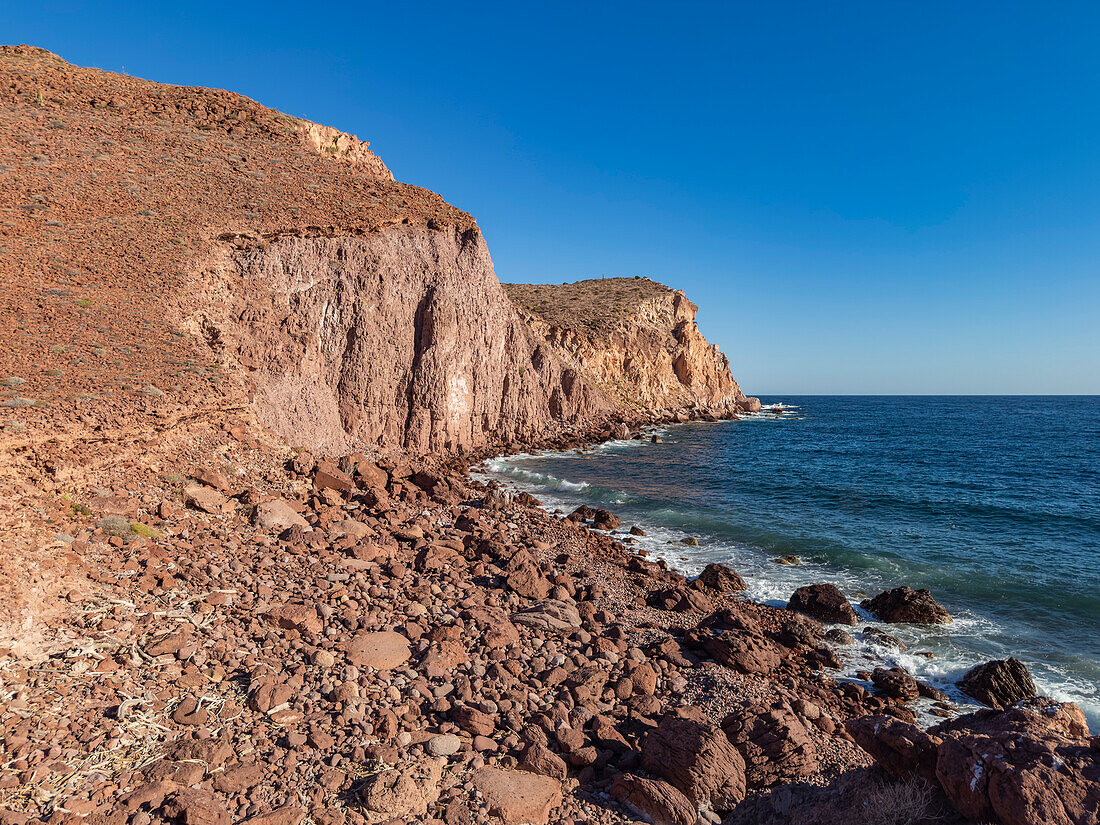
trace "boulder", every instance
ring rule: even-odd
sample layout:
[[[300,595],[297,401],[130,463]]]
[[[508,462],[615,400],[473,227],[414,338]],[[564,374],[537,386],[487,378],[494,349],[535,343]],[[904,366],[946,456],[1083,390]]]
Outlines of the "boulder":
[[[867,599],[860,603],[861,607],[881,620],[890,623],[937,624],[950,624],[953,620],[949,613],[935,601],[928,589],[917,590],[907,587],[900,587],[880,594],[872,599]]]
[[[628,809],[656,825],[695,825],[698,817],[694,805],[677,788],[665,781],[645,778],[632,774],[620,774],[614,781],[609,792],[611,797]]]
[[[370,667],[379,670],[389,670],[402,667],[408,663],[411,657],[411,650],[407,638],[398,633],[390,631],[382,631],[376,632],[364,631],[355,634],[346,644],[346,653],[349,662],[357,667]]]
[[[983,710],[945,722],[926,731],[889,717],[867,717],[849,722],[848,729],[858,744],[870,753],[883,768],[899,778],[917,774],[938,784],[957,811],[970,821],[1023,825],[1050,823],[1057,825],[1094,825],[1100,818],[1100,748],[1095,737],[1090,737],[1085,717],[1077,706],[1034,696],[1003,710]]]
[[[220,492],[212,488],[198,484],[191,484],[184,487],[183,494],[184,501],[187,506],[210,514],[221,515],[232,513],[235,508],[235,503]]]
[[[791,597],[786,609],[797,611],[823,622],[835,624],[856,625],[858,621],[855,611],[838,588],[830,584],[815,584],[798,588]]]
[[[300,603],[288,603],[271,608],[264,616],[268,623],[284,629],[293,629],[301,633],[307,633],[318,634],[323,628],[323,623],[314,606]]]
[[[728,811],[744,799],[746,790],[745,761],[720,727],[709,720],[701,710],[693,707],[684,707],[666,714],[661,720],[658,727],[646,736],[643,749],[643,766],[649,772],[666,780],[679,789],[698,808]]]
[[[518,767],[523,770],[564,781],[567,775],[567,767],[563,759],[542,743],[533,743],[525,751]]]
[[[747,586],[744,580],[737,572],[725,565],[717,563],[712,563],[707,565],[699,576],[699,580],[710,589],[720,593],[724,593],[747,590]]]
[[[897,668],[886,669],[881,667],[874,669],[871,680],[876,687],[889,697],[900,701],[907,702],[917,699],[920,695],[920,687],[917,681],[903,669]]]
[[[845,728],[858,745],[875,759],[879,766],[896,779],[907,779],[916,775],[935,783],[935,767],[938,749],[943,740],[909,723],[890,716],[872,715],[849,720]]]
[[[931,729],[944,739],[937,756],[936,777],[948,798],[961,815],[976,821],[995,821],[1008,825],[1031,825],[1035,823],[1056,823],[1060,825],[1091,825],[1100,819],[1100,749],[1089,735],[1086,721],[1078,706],[1034,697],[1003,711],[979,711]]]
[[[649,593],[646,598],[646,604],[664,610],[679,612],[699,611],[704,612],[711,609],[711,602],[703,593],[683,585],[676,586],[655,590]]]
[[[747,785],[753,789],[768,787],[782,781],[788,782],[803,780],[818,772],[820,768],[815,747],[807,729],[792,710],[781,704],[773,706],[746,706],[728,715],[722,722],[722,728],[745,761]]]
[[[744,674],[769,674],[782,662],[782,649],[762,635],[750,632],[732,630],[706,631],[701,636],[694,631],[689,632],[686,641],[693,646],[700,647],[711,657],[722,664]]]
[[[479,769],[473,774],[473,784],[488,804],[492,814],[500,817],[506,825],[548,825],[552,811],[562,803],[561,782],[550,777],[522,770],[509,770],[487,766]]]
[[[609,511],[604,509],[597,509],[593,517],[593,528],[608,531],[621,527],[622,523],[621,519],[617,516]]]
[[[402,817],[423,817],[440,796],[440,782],[446,761],[445,757],[436,757],[395,769],[385,770],[368,778],[359,791],[360,800],[367,823],[379,823]]]
[[[255,509],[253,519],[256,526],[266,530],[275,530],[280,533],[296,525],[305,530],[311,529],[309,523],[287,502],[281,498],[259,503]]]
[[[1006,660],[995,660],[979,665],[967,672],[957,684],[963,693],[990,707],[999,709],[1004,708],[1020,700],[1036,697],[1037,690],[1029,671],[1023,663],[1013,657]]]
[[[569,633],[581,627],[582,622],[577,608],[573,605],[555,599],[548,599],[541,601],[529,608],[516,612],[512,617],[512,623],[522,625],[564,633]]]

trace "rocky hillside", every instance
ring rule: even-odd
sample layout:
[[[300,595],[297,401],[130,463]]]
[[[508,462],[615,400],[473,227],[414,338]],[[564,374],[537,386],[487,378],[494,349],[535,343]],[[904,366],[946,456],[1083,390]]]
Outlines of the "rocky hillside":
[[[573,366],[617,404],[629,409],[674,411],[681,408],[701,407],[729,412],[759,410],[759,400],[746,397],[732,375],[727,357],[701,335],[695,321],[698,308],[680,291],[672,290],[645,277],[594,279],[559,285],[504,284],[505,290],[538,338],[546,342],[564,362]]]
[[[670,293],[641,307],[649,327],[567,348],[521,322],[496,280],[486,246],[473,219],[426,190],[396,182],[384,164],[356,137],[285,115],[226,91],[168,86],[69,64],[51,53],[26,46],[0,50],[3,156],[3,255],[0,272],[5,288],[3,372],[11,378],[4,404],[22,405],[21,422],[34,431],[58,415],[112,426],[141,423],[156,427],[170,418],[249,403],[264,423],[294,444],[335,451],[355,446],[411,452],[466,451],[536,440],[564,427],[622,414],[681,407],[730,410],[743,399],[722,357],[694,330],[692,304]]]

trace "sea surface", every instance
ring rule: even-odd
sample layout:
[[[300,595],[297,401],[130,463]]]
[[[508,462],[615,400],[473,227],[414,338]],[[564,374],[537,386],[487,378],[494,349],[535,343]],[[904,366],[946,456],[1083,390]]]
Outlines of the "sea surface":
[[[733,422],[688,424],[656,430],[661,442],[613,441],[591,449],[500,458],[486,463],[483,474],[537,495],[547,507],[569,510],[582,503],[606,507],[649,533],[638,544],[691,576],[713,561],[727,563],[744,575],[754,600],[782,606],[799,585],[833,582],[854,602],[895,586],[927,587],[956,620],[946,627],[879,625],[908,644],[906,653],[885,651],[864,637],[847,652],[846,679],[868,666],[872,656],[883,656],[967,703],[953,684],[969,667],[989,659],[1016,656],[1029,666],[1042,693],[1081,705],[1094,732],[1100,731],[1100,397],[895,397],[810,396],[761,398],[776,410]],[[775,558],[795,554],[803,564],[783,567]],[[698,548],[679,544],[686,535],[698,538]]]

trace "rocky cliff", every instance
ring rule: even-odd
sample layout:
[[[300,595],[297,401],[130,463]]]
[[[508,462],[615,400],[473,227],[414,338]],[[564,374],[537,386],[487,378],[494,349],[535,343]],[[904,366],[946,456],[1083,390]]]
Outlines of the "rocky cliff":
[[[632,322],[603,337],[577,339],[524,323],[502,290],[475,220],[426,190],[396,182],[383,162],[353,135],[281,114],[228,91],[168,86],[70,64],[41,48],[4,47],[0,52],[3,149],[0,203],[8,219],[0,229],[6,252],[0,265],[7,311],[0,322],[10,346],[0,370],[21,383],[9,386],[6,403],[21,405],[21,425],[50,432],[58,415],[112,427],[138,423],[156,429],[169,419],[250,404],[262,421],[291,443],[333,453],[357,446],[422,454],[492,448],[534,440],[561,429],[670,407],[733,409],[745,401],[719,352],[705,342],[693,324],[694,308],[682,295],[666,290],[630,310]]]
[[[681,408],[700,408],[727,413],[759,410],[759,400],[746,397],[732,375],[727,357],[701,335],[695,320],[698,309],[683,293],[642,277],[595,279],[560,285],[504,284],[506,291],[537,337],[549,344],[565,363],[572,365],[621,407],[645,410],[675,410]]]
[[[182,321],[197,333],[204,329],[225,363],[248,371],[254,389],[253,404],[264,423],[293,442],[333,454],[364,446],[405,449],[408,453],[455,452],[537,438],[555,425],[596,417],[611,410],[605,398],[531,335],[512,307],[496,279],[485,243],[477,229],[401,227],[361,236],[285,236],[235,249],[207,272],[197,310]]]

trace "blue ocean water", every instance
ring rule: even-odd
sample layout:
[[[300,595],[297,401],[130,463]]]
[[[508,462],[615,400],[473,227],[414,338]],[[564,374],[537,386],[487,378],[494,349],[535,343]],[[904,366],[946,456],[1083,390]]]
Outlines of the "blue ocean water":
[[[486,464],[486,474],[535,493],[550,507],[570,508],[582,503],[605,505],[649,533],[641,544],[691,575],[713,560],[731,564],[749,581],[751,598],[783,605],[797,586],[822,580],[835,583],[854,601],[895,586],[927,587],[955,617],[955,624],[936,628],[892,625],[886,628],[908,644],[909,652],[887,657],[954,694],[953,682],[974,663],[1014,655],[1030,667],[1042,692],[1081,704],[1096,731],[1100,722],[1100,397],[830,397],[763,398],[785,410],[783,415],[763,414],[735,422],[689,424],[661,430],[661,443],[611,442],[592,449],[497,459]],[[867,665],[870,646],[850,654],[852,672]],[[804,564],[781,567],[773,559],[790,553]],[[699,538],[698,548],[678,544],[686,534]]]

